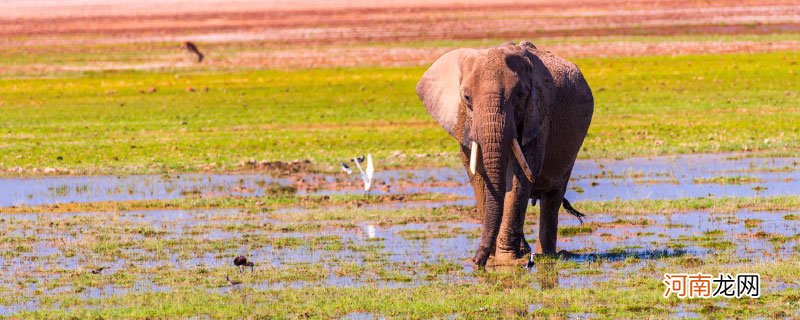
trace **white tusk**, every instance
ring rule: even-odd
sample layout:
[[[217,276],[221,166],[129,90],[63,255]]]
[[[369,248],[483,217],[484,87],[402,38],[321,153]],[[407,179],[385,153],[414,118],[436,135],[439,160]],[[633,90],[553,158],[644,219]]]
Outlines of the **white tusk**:
[[[469,162],[470,167],[470,171],[472,175],[476,174],[477,161],[478,151],[479,148],[477,142],[473,141],[472,144],[471,148],[470,163]]]
[[[531,171],[525,159],[520,146],[517,139],[515,137],[512,142],[512,148],[514,155],[522,170],[525,175],[529,181],[534,182],[534,179]]]

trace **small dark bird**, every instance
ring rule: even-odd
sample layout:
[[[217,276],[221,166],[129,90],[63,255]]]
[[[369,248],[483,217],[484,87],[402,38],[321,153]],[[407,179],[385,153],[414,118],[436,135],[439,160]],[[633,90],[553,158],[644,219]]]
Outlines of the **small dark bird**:
[[[226,280],[229,286],[233,286],[238,285],[242,283],[241,281],[235,281],[231,280],[226,274]]]
[[[199,50],[195,44],[189,41],[184,41],[181,47],[182,48],[196,55],[198,59],[198,62],[202,62],[204,58],[204,56]]]
[[[347,162],[341,162],[341,165],[342,171],[348,174],[352,174],[352,170],[350,168],[346,163]]]
[[[244,266],[245,267],[251,267],[251,271],[254,271],[254,263],[252,262],[247,261],[247,258],[243,256],[238,256],[233,260],[234,265],[240,268],[240,272],[243,271]]]
[[[107,269],[107,267],[103,266],[101,267],[100,267],[94,270],[90,271],[93,274],[99,274],[105,269]]]

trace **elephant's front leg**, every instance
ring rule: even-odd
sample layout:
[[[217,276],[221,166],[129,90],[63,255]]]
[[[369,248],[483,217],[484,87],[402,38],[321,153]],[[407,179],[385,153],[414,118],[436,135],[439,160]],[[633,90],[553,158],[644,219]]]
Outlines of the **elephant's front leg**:
[[[469,159],[471,150],[469,148],[462,145],[461,148],[461,156],[462,162],[465,168],[471,184],[473,188],[474,193],[477,204],[477,211],[479,215],[485,212],[484,205],[484,201],[485,197],[483,193],[485,189],[485,182],[480,174],[475,174],[473,175],[470,171]],[[485,218],[481,215],[480,219],[482,220]]]
[[[495,259],[499,261],[509,261],[519,259],[524,253],[521,249],[521,245],[524,241],[524,234],[523,230],[525,215],[528,205],[532,183],[521,173],[521,169],[511,161],[507,171],[507,191],[505,195],[503,214],[499,234],[496,242]]]

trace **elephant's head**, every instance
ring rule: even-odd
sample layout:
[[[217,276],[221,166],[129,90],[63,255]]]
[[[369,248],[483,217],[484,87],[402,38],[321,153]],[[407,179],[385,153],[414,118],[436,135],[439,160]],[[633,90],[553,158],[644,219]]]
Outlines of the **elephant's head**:
[[[509,165],[518,166],[517,173],[525,173],[520,178],[534,181],[527,162],[518,145],[526,145],[537,137],[543,122],[534,74],[535,65],[525,45],[506,44],[499,47],[480,50],[472,49],[457,49],[442,56],[427,70],[417,85],[417,92],[427,110],[446,131],[460,142],[463,148],[470,148],[470,171],[472,175],[478,175],[483,185],[476,195],[479,206],[483,208],[483,229],[479,248],[473,260],[477,265],[484,265],[491,251],[497,236],[502,216],[506,189],[506,170]]]

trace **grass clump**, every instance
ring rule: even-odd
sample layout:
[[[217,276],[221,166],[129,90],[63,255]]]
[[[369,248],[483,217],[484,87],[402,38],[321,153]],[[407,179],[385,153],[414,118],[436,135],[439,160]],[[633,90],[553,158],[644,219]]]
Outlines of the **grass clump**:
[[[755,177],[745,176],[716,176],[718,177],[704,178],[696,178],[692,181],[697,184],[740,184],[757,183],[761,182],[761,179]]]
[[[580,235],[587,234],[591,233],[594,229],[590,226],[584,225],[578,226],[571,226],[559,227],[558,232],[559,236],[567,236],[565,237]]]

